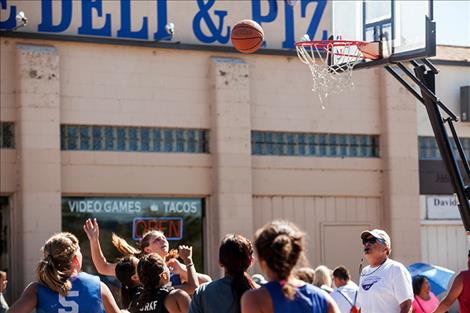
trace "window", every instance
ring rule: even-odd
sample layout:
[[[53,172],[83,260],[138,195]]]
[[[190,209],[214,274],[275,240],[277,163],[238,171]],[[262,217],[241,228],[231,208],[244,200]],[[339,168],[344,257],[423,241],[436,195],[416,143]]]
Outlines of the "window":
[[[418,140],[419,156],[419,160],[441,160],[442,158],[440,154],[438,146],[436,141],[434,137],[420,136]],[[460,138],[460,142],[466,158],[470,161],[470,138]],[[456,144],[453,139],[454,138],[449,138],[450,143],[455,156],[457,160],[460,160],[459,154],[457,149]]]
[[[326,157],[379,157],[379,137],[375,135],[324,134],[302,133],[273,132],[265,131],[252,131],[252,155],[259,155],[299,156]]]
[[[209,153],[209,139],[208,130],[202,129],[182,129],[138,127],[101,126],[97,125],[61,125],[61,150],[101,151],[158,152],[175,153]]]

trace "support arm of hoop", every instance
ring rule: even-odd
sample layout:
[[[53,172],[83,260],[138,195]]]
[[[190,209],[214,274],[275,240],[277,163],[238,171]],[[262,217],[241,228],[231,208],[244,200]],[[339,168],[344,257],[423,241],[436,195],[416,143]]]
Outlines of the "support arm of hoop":
[[[456,132],[453,126],[453,119],[451,114],[449,118],[444,120],[441,115],[440,108],[449,113],[453,113],[435,96],[435,71],[427,69],[425,65],[421,65],[416,62],[410,62],[414,69],[414,75],[401,63],[397,63],[398,67],[417,84],[421,92],[421,96],[417,93],[409,83],[402,78],[389,66],[385,67],[392,75],[419,100],[424,104],[431,124],[442,159],[450,176],[450,181],[457,196],[459,202],[458,207],[466,231],[470,233],[470,186],[465,186],[463,178],[457,165],[457,161],[454,155],[444,122],[449,123],[453,138],[457,145],[461,160],[464,165],[467,176],[470,178],[470,169]]]
[[[466,160],[466,157],[462,147],[461,143],[454,127],[453,122],[450,118],[449,118],[445,120],[448,124],[455,142],[456,146],[460,156],[461,160]],[[465,162],[462,162],[468,178],[470,178],[470,169],[468,163],[468,162],[463,161]]]
[[[425,104],[424,99],[402,78],[400,76],[391,66],[388,65],[384,68],[396,79],[411,93],[422,103]],[[449,115],[452,120],[457,121],[458,121],[458,117],[439,100],[437,99],[436,104],[442,109]],[[405,66],[405,68],[408,72],[407,74],[411,75],[414,77],[412,73],[408,71],[408,70]],[[419,86],[423,85],[419,82],[418,86]]]
[[[402,63],[398,62],[397,65],[406,75],[412,79],[414,83],[418,85],[421,89],[423,94],[424,94],[429,97],[455,121],[458,121],[458,117],[439,100],[432,91],[431,91],[414,75],[409,71],[407,67],[402,64]]]

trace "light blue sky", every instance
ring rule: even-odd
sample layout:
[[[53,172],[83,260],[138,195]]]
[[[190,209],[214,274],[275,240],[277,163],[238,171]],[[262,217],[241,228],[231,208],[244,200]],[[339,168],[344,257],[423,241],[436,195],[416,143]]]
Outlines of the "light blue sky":
[[[470,0],[448,1],[450,0],[434,0],[434,18],[436,22],[437,38],[437,43],[440,44],[466,46],[470,46]]]

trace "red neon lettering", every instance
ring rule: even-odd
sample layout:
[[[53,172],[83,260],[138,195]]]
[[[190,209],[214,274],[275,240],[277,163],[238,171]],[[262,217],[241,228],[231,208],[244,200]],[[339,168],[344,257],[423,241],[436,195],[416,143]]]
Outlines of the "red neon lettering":
[[[182,221],[179,219],[161,219],[155,218],[153,219],[143,219],[134,221],[133,234],[134,238],[138,239],[142,238],[143,234],[151,230],[157,230],[162,232],[166,237],[173,238],[181,238],[181,225]]]
[[[181,235],[180,228],[181,230],[180,225],[181,220],[172,220],[172,224],[171,222],[169,226],[169,231],[170,237],[173,237],[180,238]]]

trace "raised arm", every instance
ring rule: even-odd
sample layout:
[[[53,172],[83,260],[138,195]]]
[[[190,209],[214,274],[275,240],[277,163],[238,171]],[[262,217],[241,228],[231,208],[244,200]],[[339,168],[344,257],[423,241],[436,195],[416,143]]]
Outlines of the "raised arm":
[[[183,261],[185,265],[186,269],[185,275],[186,277],[185,282],[181,285],[174,287],[181,289],[185,291],[191,296],[199,285],[199,283],[197,278],[197,274],[193,263],[192,256],[192,247],[181,245],[179,248],[179,255]],[[168,261],[172,263],[168,265],[175,267],[176,271],[182,272],[182,267],[180,264],[176,264],[177,260],[175,259]]]
[[[99,240],[99,227],[96,219],[90,220],[92,219],[87,219],[83,227],[86,234],[90,242],[90,244],[92,259],[97,271],[102,275],[115,276],[115,270],[116,264],[107,262],[105,256],[103,255]]]
[[[457,276],[454,280],[449,291],[445,297],[442,300],[439,305],[434,312],[435,313],[443,313],[449,310],[452,305],[454,302],[456,300],[463,290],[463,281],[461,273],[457,275]]]
[[[32,312],[35,308],[37,304],[37,300],[36,293],[37,284],[35,281],[34,283],[30,283],[23,292],[20,298],[12,305],[8,311],[10,313],[28,313]]]

